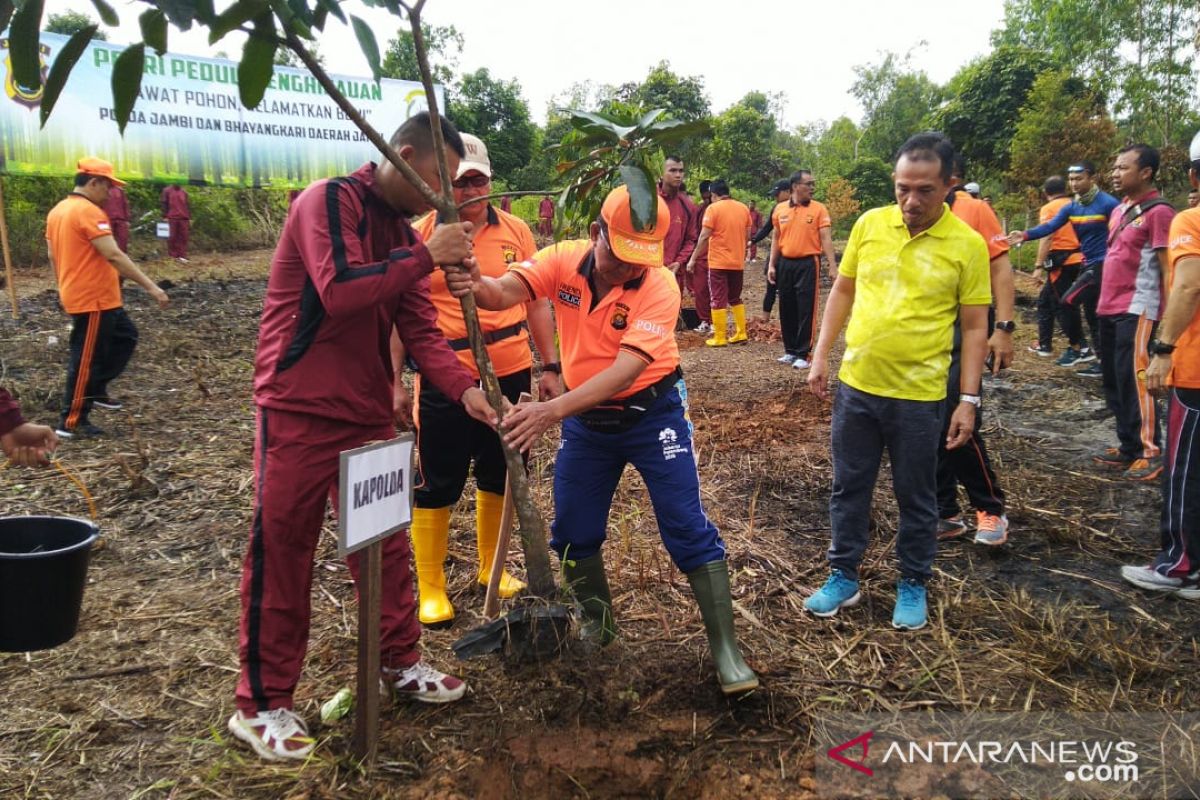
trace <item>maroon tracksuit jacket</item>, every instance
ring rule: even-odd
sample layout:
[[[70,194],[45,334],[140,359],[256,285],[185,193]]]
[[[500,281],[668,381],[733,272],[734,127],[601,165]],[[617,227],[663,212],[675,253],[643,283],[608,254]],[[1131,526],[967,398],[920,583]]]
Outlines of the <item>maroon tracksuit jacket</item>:
[[[699,232],[696,226],[698,211],[690,197],[681,190],[669,195],[664,192],[660,182],[658,189],[659,196],[663,198],[669,210],[671,223],[663,244],[663,265],[680,264],[676,274],[677,281],[682,295],[693,293],[685,267],[695,247]]]
[[[102,208],[110,220],[113,236],[118,246],[122,251],[126,251],[128,246],[130,213],[127,196],[124,190],[114,184],[110,187],[108,197]]]
[[[290,706],[307,645],[312,564],[328,497],[336,491],[339,453],[372,440],[392,438],[392,373],[389,340],[393,324],[422,374],[448,397],[458,399],[474,382],[441,335],[429,295],[430,255],[409,223],[382,200],[374,186],[375,166],[369,163],[350,176],[315,182],[294,201],[274,256],[264,304],[255,366],[254,395],[259,414],[255,450],[256,496],[254,520],[242,578],[241,673],[237,691],[237,705],[246,712]],[[385,667],[400,668],[417,662],[420,628],[416,617],[407,534],[399,533],[386,540],[383,553],[381,660]],[[351,572],[358,577],[358,558],[350,556]]]
[[[7,434],[25,422],[18,405],[6,390],[0,388],[0,436]]]

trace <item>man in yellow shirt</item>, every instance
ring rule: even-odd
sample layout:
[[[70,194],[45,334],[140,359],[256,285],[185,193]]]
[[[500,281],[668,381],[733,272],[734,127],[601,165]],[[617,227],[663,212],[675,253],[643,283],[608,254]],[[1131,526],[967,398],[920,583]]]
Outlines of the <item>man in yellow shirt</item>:
[[[856,222],[826,307],[808,381],[811,390],[822,399],[827,396],[829,352],[849,317],[832,423],[833,487],[830,503],[832,541],[828,556],[833,571],[825,584],[804,602],[806,610],[825,618],[859,602],[858,568],[867,546],[871,500],[884,448],[889,452],[899,513],[896,544],[901,574],[892,623],[897,629],[916,630],[927,624],[925,583],[932,574],[938,517],[936,470],[955,319],[962,317],[960,400],[952,415],[945,446],[956,449],[970,439],[977,411],[987,342],[987,317],[991,300],[988,253],[983,238],[951,212],[944,201],[951,187],[953,145],[941,134],[925,133],[912,136],[900,149],[894,172],[896,205],[869,211]]]

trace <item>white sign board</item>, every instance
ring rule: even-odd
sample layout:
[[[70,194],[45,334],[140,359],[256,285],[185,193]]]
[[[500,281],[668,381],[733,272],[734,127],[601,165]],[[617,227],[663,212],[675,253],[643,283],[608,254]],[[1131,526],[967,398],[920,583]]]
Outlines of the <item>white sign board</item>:
[[[160,239],[168,239],[170,235],[170,228],[168,222],[156,222],[156,237]]]
[[[340,506],[338,536],[339,556],[343,557],[408,527],[412,519],[415,438],[410,432],[391,440],[375,443],[341,453],[339,486]]]

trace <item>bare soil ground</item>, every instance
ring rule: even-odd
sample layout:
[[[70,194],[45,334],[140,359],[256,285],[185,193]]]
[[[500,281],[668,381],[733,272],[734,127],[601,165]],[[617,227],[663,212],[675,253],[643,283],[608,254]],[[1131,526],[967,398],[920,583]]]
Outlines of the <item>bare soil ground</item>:
[[[61,456],[95,494],[108,546],[94,555],[79,635],[56,651],[0,655],[0,797],[41,798],[728,798],[813,797],[812,722],[849,710],[1182,710],[1200,706],[1195,607],[1169,596],[1149,596],[1119,582],[1118,565],[1147,559],[1157,543],[1158,489],[1098,473],[1084,456],[1114,438],[1095,385],[1026,352],[1033,325],[1021,326],[1017,367],[989,387],[985,430],[1010,500],[1011,543],[994,551],[956,540],[941,548],[931,589],[931,627],[915,634],[892,631],[894,509],[885,472],[876,496],[874,543],[864,565],[865,603],[828,622],[804,615],[800,603],[826,576],[829,408],[807,393],[803,374],[774,362],[781,349],[765,325],[748,345],[709,350],[694,333],[681,334],[705,500],[729,547],[740,636],[764,687],[738,702],[720,697],[691,593],[660,545],[644,486],[631,470],[614,503],[607,553],[622,641],[599,655],[578,650],[541,665],[513,665],[495,657],[457,663],[448,646],[478,621],[483,596],[475,590],[471,491],[455,513],[449,577],[459,616],[451,629],[426,633],[427,657],[462,674],[472,687],[465,701],[441,709],[402,705],[384,710],[379,768],[365,776],[348,758],[351,723],[316,724],[319,704],[354,679],[356,597],[330,533],[323,541],[315,571],[312,639],[297,702],[321,742],[314,759],[301,766],[264,766],[225,733],[235,679],[239,576],[251,505],[252,362],[268,252],[156,268],[173,282],[173,308],[159,313],[136,288],[126,296],[143,338],[129,372],[115,387],[127,409],[96,416],[110,437],[65,445]],[[45,275],[19,274],[22,318],[0,317],[0,383],[17,392],[30,418],[53,423],[61,385],[68,326]],[[0,475],[2,513],[85,513],[80,493],[57,473],[8,471]],[[547,514],[554,445],[548,438],[534,455],[534,482]],[[748,269],[749,305],[755,310],[763,281],[757,265]]]

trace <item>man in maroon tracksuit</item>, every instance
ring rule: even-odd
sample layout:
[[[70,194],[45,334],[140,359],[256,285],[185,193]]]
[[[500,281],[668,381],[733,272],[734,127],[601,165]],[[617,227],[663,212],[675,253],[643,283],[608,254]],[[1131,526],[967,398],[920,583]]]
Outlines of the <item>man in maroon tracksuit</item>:
[[[127,196],[122,188],[114,183],[110,186],[107,200],[102,207],[109,219],[111,226],[112,234],[117,245],[122,252],[128,252],[130,211]]]
[[[545,237],[552,237],[553,233],[554,201],[547,194],[539,204],[538,216],[539,214],[538,234]]]
[[[255,515],[241,583],[240,676],[230,731],[267,759],[305,759],[314,747],[302,719],[292,711],[294,689],[299,679],[308,638],[312,567],[328,496],[335,501],[341,451],[394,437],[389,340],[393,327],[424,375],[447,397],[461,402],[472,417],[494,426],[495,418],[482,393],[442,336],[428,293],[433,265],[470,262],[469,224],[442,225],[423,243],[406,219],[428,209],[426,201],[387,160],[380,166],[368,163],[350,176],[319,181],[307,188],[292,205],[273,259],[264,303],[255,368],[254,394],[257,407]],[[449,702],[462,696],[466,684],[421,662],[407,532],[386,538],[382,553],[381,660],[385,678],[397,693],[426,702]],[[392,137],[392,146],[436,192],[439,183],[428,114],[410,118]],[[453,126],[442,120],[451,175],[455,174],[464,144]],[[351,574],[358,578],[358,557],[348,558]]]
[[[680,156],[670,155],[665,159],[662,177],[658,184],[658,193],[664,200],[670,213],[671,224],[663,244],[663,264],[674,273],[682,295],[691,294],[691,287],[685,267],[695,247],[699,233],[695,225],[698,214],[695,204],[682,188],[685,175],[685,168]]]
[[[190,229],[190,210],[188,194],[179,184],[172,184],[165,187],[160,196],[163,215],[169,224],[168,255],[184,263],[188,263],[187,254]]]
[[[16,466],[43,466],[49,464],[49,456],[57,447],[58,439],[53,430],[46,426],[32,424],[25,421],[17,404],[6,390],[0,388],[0,451]]]
[[[711,299],[708,276],[708,253],[706,248],[695,260],[694,269],[689,273],[691,280],[697,315],[701,321],[693,331],[706,334],[713,332],[711,308]],[[710,187],[711,181],[703,180],[698,186],[703,201],[696,209],[696,214],[694,218],[692,235],[698,240],[705,211],[712,202]],[[688,262],[684,262],[685,268]]]

